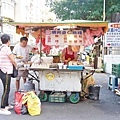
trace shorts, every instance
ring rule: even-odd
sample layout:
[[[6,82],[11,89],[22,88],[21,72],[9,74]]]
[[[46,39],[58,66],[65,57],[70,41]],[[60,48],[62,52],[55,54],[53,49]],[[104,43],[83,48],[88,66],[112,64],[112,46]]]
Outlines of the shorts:
[[[17,75],[16,80],[20,80],[21,78],[26,79],[28,76],[28,71],[26,70],[27,71],[22,71],[18,70],[18,77]]]

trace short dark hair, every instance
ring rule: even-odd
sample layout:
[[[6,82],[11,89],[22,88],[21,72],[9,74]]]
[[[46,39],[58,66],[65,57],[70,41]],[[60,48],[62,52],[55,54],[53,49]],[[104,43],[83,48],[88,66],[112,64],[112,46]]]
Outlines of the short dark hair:
[[[20,40],[20,42],[24,41],[28,41],[28,38],[26,37],[21,37]]]
[[[10,36],[8,34],[4,34],[1,36],[1,40],[2,44],[4,44],[8,43],[9,40],[10,42]]]

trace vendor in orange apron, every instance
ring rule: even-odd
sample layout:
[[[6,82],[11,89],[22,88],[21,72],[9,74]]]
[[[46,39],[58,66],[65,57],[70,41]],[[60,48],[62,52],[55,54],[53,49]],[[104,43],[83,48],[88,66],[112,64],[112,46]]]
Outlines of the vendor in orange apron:
[[[64,64],[67,64],[71,61],[76,61],[78,57],[76,51],[75,53],[72,49],[72,46],[70,44],[68,47],[63,49],[61,56],[62,62],[64,62]]]

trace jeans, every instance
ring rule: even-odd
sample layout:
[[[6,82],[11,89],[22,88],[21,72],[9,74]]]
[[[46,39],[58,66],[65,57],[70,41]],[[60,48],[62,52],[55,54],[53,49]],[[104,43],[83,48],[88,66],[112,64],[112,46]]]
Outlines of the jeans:
[[[0,69],[0,79],[2,80],[3,88],[3,92],[1,100],[1,108],[4,108],[9,105],[8,101],[9,97],[10,87],[11,79],[11,75],[6,73],[3,73]]]

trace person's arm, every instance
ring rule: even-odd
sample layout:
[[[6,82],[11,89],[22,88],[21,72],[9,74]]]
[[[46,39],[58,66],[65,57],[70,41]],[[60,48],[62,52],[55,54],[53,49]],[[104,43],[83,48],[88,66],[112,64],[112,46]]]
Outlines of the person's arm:
[[[62,61],[65,62],[65,49],[63,49],[61,56]]]
[[[63,61],[65,60],[65,53],[64,48],[61,55],[62,62]]]
[[[8,55],[13,65],[17,68],[17,65],[15,61],[14,56],[13,54],[10,54]]]
[[[14,54],[12,54],[12,53],[9,47],[6,51],[6,53],[10,59],[13,65],[17,68],[17,65],[15,61]]]
[[[72,61],[77,61],[78,57],[77,52],[75,52],[74,55],[74,60]]]
[[[17,49],[16,45],[15,45],[12,52],[14,55],[17,55]]]

